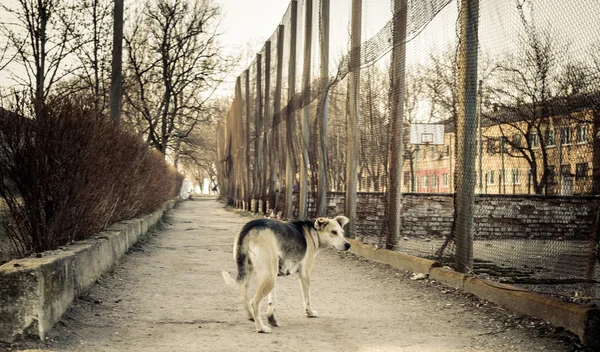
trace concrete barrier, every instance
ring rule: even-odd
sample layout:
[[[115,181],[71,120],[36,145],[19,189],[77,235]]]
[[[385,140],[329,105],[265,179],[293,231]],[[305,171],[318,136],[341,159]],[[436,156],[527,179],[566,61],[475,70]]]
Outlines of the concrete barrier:
[[[422,258],[416,257],[393,251],[385,249],[379,249],[356,240],[352,239],[347,239],[351,245],[350,251],[355,254],[375,261],[390,265],[401,270],[408,270],[414,272],[427,274],[435,266],[439,266],[434,261]]]
[[[448,269],[440,267],[433,261],[374,247],[355,240],[349,239],[351,246],[351,252],[367,259],[387,264],[401,270],[407,270],[417,273],[429,274],[429,278],[450,287],[461,290],[502,306],[514,312],[538,318],[564,328],[578,335],[583,344],[595,350],[600,350],[600,309],[586,305],[566,302],[556,298],[529,291],[510,285],[480,279]]]
[[[58,250],[48,252],[41,258],[26,258],[12,261],[0,266],[0,341],[12,342],[26,335],[37,335],[43,340],[48,332],[70,306],[75,298],[90,288],[102,274],[119,260],[139,238],[155,225],[166,212],[175,206],[176,201],[171,201],[153,213],[140,218],[124,221],[113,225],[93,239],[88,239]]]

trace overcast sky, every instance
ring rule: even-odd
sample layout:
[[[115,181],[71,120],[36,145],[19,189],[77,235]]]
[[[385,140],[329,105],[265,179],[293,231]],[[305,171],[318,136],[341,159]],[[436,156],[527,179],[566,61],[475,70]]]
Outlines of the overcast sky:
[[[247,66],[264,43],[275,31],[289,5],[290,0],[213,0],[222,6],[221,36],[220,40],[224,47],[226,55],[245,56],[246,60],[241,62],[229,75],[228,81],[232,82]],[[600,0],[545,0],[531,2],[536,19],[536,24],[542,28],[549,28],[560,46],[565,46],[567,56],[573,56],[585,60],[592,45],[600,43],[600,21],[596,18],[600,12]],[[519,42],[518,31],[521,27],[515,5],[517,0],[480,0],[480,52],[489,56],[497,58],[508,52],[515,50]],[[407,64],[426,62],[430,54],[441,51],[455,43],[457,34],[455,29],[457,14],[457,4],[453,1],[407,45]],[[347,51],[350,0],[332,0],[331,23],[331,62],[334,66]],[[390,6],[391,0],[363,0],[363,38],[365,39],[377,33],[391,17]],[[0,72],[0,86],[11,85],[5,73]],[[13,4],[16,0],[0,0],[4,4]],[[124,0],[129,5],[139,3],[132,0]],[[229,84],[229,88],[222,89],[223,94],[233,86]],[[0,21],[4,20],[0,9]],[[299,22],[300,29],[302,19],[300,15]]]
[[[250,50],[254,48],[258,49],[267,38],[271,36],[277,27],[289,4],[289,0],[213,0],[217,3],[222,5],[223,15],[220,30],[222,34],[220,41],[224,45],[226,54],[231,55],[236,55]],[[6,86],[11,84],[6,75],[0,74],[0,86]],[[239,67],[232,73],[232,77],[236,77],[243,68]],[[4,4],[10,5],[16,1],[13,0],[0,0]],[[0,21],[3,20],[3,15],[0,10]],[[126,3],[132,0],[125,0]]]

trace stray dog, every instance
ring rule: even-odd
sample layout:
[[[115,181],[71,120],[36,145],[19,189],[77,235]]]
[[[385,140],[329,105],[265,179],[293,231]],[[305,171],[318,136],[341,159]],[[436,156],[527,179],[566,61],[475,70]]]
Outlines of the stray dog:
[[[305,311],[308,317],[317,317],[317,312],[311,308],[309,285],[310,281],[310,274],[315,257],[320,248],[331,247],[346,252],[351,246],[344,238],[343,226],[350,222],[346,216],[338,216],[333,219],[320,217],[313,222],[307,221],[284,222],[270,219],[260,219],[249,221],[235,237],[233,255],[238,267],[238,274],[235,281],[226,270],[222,272],[225,282],[232,287],[241,287],[241,296],[243,305],[248,314],[249,319],[255,322],[257,333],[271,333],[270,327],[264,325],[260,315],[260,306],[263,299],[268,296],[267,318],[270,325],[275,327],[279,326],[275,314],[276,295],[275,290],[275,280],[277,275],[289,275],[298,272],[304,304]],[[252,300],[248,303],[248,282],[252,274],[257,276],[258,282],[257,292]]]

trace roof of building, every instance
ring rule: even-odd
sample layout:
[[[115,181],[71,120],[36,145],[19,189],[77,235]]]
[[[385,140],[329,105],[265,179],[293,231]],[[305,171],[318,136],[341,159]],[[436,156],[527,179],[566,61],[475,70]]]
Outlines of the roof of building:
[[[512,123],[525,120],[534,114],[540,114],[545,110],[544,117],[557,116],[564,116],[589,109],[600,110],[600,90],[594,92],[581,94],[573,96],[563,97],[556,98],[550,101],[546,102],[546,106],[542,108],[541,104],[530,104],[518,106],[507,106],[492,108],[492,111],[487,111],[483,112],[482,126],[487,127],[507,123]],[[445,133],[456,133],[456,128],[454,122],[451,118],[442,122],[445,126]]]

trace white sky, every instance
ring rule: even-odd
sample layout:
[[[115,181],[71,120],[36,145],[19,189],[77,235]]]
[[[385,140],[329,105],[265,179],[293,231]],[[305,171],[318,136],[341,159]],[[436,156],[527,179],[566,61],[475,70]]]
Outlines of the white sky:
[[[245,59],[232,71],[221,89],[220,94],[231,94],[232,82],[246,68],[264,43],[275,31],[289,5],[290,0],[213,0],[223,6],[223,16],[220,29],[222,35],[220,39],[227,55],[241,56]],[[560,44],[568,43],[567,56],[585,57],[592,44],[600,42],[600,21],[596,18],[600,10],[600,0],[542,0],[532,0],[537,26],[550,28]],[[514,0],[480,0],[480,51],[490,56],[498,58],[515,49],[518,42],[517,31],[520,26]],[[456,40],[455,25],[457,13],[457,4],[452,2],[413,40],[407,46],[407,60],[409,65],[416,62],[426,62],[430,53],[442,51]],[[334,66],[340,57],[347,52],[350,0],[331,0],[331,62]],[[363,40],[373,35],[391,18],[390,6],[391,0],[363,0]],[[0,86],[6,86],[12,83],[6,79],[6,73],[0,72]],[[0,0],[4,4],[10,4],[16,0]],[[298,26],[302,29],[302,16],[299,16]],[[299,12],[304,2],[299,0]],[[313,60],[313,65],[318,65],[317,60]],[[124,0],[130,4],[135,0]],[[302,69],[299,61],[298,73]],[[0,10],[0,22],[3,15]]]
[[[221,34],[220,41],[224,46],[225,54],[236,56],[240,55],[244,56],[238,66],[232,72],[223,86],[222,94],[231,94],[231,90],[236,77],[247,68],[257,52],[263,46],[265,41],[274,33],[290,3],[289,0],[214,0],[222,5],[223,13],[223,18],[221,24]]]
[[[220,28],[221,35],[220,40],[224,46],[225,54],[235,56],[247,53],[247,56],[252,56],[263,45],[264,41],[272,35],[289,5],[289,0],[213,0],[217,3],[222,5],[223,15]],[[230,79],[234,79],[247,66],[249,62],[241,62],[239,67],[232,71]],[[9,79],[7,74],[0,72],[0,86],[9,86],[14,83]],[[10,5],[16,0],[0,0],[4,4]],[[0,21],[6,18],[0,9]],[[0,38],[0,43],[3,43],[2,38]],[[126,3],[133,0],[125,0]]]

